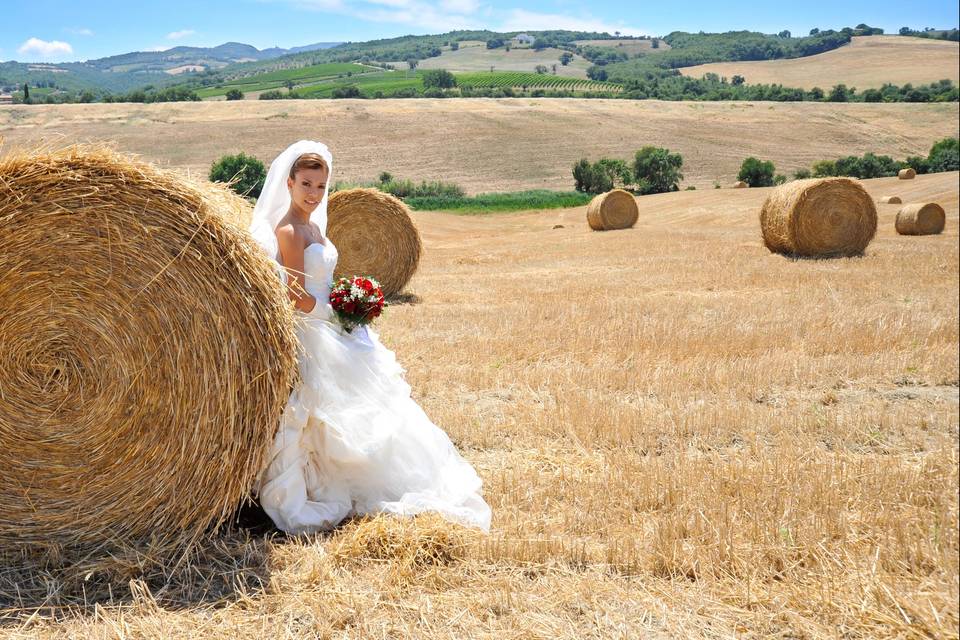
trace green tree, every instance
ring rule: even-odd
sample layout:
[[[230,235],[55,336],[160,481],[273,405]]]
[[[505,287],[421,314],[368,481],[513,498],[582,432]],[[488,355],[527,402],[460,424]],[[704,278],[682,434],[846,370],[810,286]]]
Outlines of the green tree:
[[[850,97],[850,92],[846,86],[847,85],[841,83],[834,86],[831,90],[827,98],[827,102],[848,102]]]
[[[925,174],[930,173],[930,169],[928,159],[927,157],[917,156],[912,156],[906,158],[901,164],[903,169],[909,167],[914,169],[919,174]]]
[[[650,146],[646,146],[636,152],[633,164],[633,175],[638,191],[642,194],[662,193],[680,190],[678,184],[683,178],[681,171],[683,162],[680,153],[670,153],[668,149]]]
[[[457,81],[453,73],[449,71],[440,69],[428,70],[422,73],[422,79],[424,88],[431,88],[448,89],[457,86]]]
[[[545,65],[539,64],[535,66],[535,72],[538,74],[544,74],[548,73],[549,69]]]
[[[504,41],[499,38],[493,38],[486,41],[486,49],[495,49],[504,46]]]
[[[952,138],[945,138],[935,143],[931,149],[928,156],[929,172],[936,172],[955,171],[960,170],[960,139],[954,137]]]
[[[341,99],[360,98],[362,95],[358,87],[354,85],[348,85],[340,87],[334,88],[330,96],[335,99]]]
[[[460,45],[459,41],[455,41],[450,44],[450,50],[453,51],[458,51],[460,47]]]
[[[213,163],[209,172],[209,179],[214,182],[230,183],[230,188],[242,196],[259,197],[266,177],[266,170],[263,163],[253,156],[248,156],[242,152],[235,155],[225,155]]]
[[[778,37],[779,37],[783,39],[787,39],[791,38],[792,33],[788,30],[784,30],[778,33]]]
[[[592,164],[586,159],[582,159],[573,166],[573,174],[576,190],[589,193],[603,193],[609,191],[619,184],[624,186],[630,183],[632,175],[625,161],[617,159],[603,158]]]
[[[244,99],[244,95],[242,91],[236,88],[232,88],[226,92],[226,100],[231,101]]]
[[[766,187],[774,185],[775,166],[771,161],[763,161],[753,157],[748,157],[742,163],[737,179],[748,183],[750,187]]]
[[[657,38],[652,38],[651,43],[651,48],[654,49],[659,49],[660,45],[660,40]]]
[[[806,179],[810,178],[812,174],[810,170],[805,168],[800,168],[794,172],[793,177],[798,180],[802,179]]]
[[[736,74],[731,79],[731,84],[734,86],[739,86],[745,84],[745,79],[742,75]]]
[[[564,51],[559,58],[560,63],[564,66],[567,66],[573,60],[573,56],[570,52]]]
[[[813,177],[831,177],[839,175],[837,169],[836,162],[828,160],[823,160],[815,163],[812,168],[813,170]]]
[[[24,83],[23,88],[23,99],[24,103],[29,103],[30,101],[30,96],[29,87],[27,83]]]
[[[816,101],[821,101],[824,99],[825,95],[822,89],[818,87],[813,87],[809,92],[810,99]]]

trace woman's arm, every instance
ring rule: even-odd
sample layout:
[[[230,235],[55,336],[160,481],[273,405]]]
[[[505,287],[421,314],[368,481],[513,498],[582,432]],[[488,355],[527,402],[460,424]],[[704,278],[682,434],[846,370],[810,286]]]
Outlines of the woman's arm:
[[[304,240],[298,236],[292,226],[286,225],[276,230],[281,257],[288,279],[288,285],[287,290],[289,298],[294,302],[294,307],[306,313],[310,313],[316,307],[317,299],[305,291],[304,256]]]

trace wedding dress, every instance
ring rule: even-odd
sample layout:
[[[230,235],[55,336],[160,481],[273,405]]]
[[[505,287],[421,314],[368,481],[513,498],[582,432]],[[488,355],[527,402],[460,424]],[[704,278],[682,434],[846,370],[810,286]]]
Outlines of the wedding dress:
[[[302,382],[294,389],[284,410],[268,464],[261,476],[258,489],[260,504],[279,528],[292,534],[331,529],[349,515],[385,512],[407,517],[430,510],[461,524],[489,530],[491,511],[481,496],[481,481],[472,466],[462,458],[446,434],[430,420],[414,399],[393,352],[383,345],[374,329],[360,326],[348,334],[337,321],[327,301],[338,254],[328,237],[324,243],[313,243],[304,250],[305,290],[317,299],[317,307],[307,315],[298,311],[299,367]],[[285,175],[293,161],[288,156],[278,167]],[[320,220],[325,229],[326,195]]]

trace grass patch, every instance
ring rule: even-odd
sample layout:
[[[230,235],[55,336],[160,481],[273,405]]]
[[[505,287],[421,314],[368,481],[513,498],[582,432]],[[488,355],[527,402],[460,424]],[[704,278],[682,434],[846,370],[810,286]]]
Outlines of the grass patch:
[[[586,205],[594,195],[580,192],[564,192],[545,190],[531,190],[528,191],[480,194],[476,196],[448,197],[411,197],[404,200],[413,210],[448,211],[461,214],[475,214],[542,209],[566,208]]]

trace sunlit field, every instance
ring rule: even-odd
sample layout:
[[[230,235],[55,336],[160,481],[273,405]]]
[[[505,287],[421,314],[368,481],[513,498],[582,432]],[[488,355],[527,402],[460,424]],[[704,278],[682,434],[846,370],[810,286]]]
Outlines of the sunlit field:
[[[871,196],[900,195],[905,202],[934,200],[947,210],[947,230],[938,237],[905,237],[894,234],[895,205],[880,205],[880,230],[863,258],[799,261],[768,253],[761,242],[757,216],[768,189],[706,190],[641,197],[639,223],[630,231],[590,232],[583,208],[485,216],[415,213],[424,242],[424,259],[405,296],[378,321],[382,338],[405,366],[416,398],[480,472],[495,517],[488,537],[433,519],[352,521],[330,535],[288,540],[260,530],[225,533],[164,579],[147,551],[97,563],[68,582],[54,580],[55,558],[33,571],[31,588],[48,594],[4,603],[2,632],[14,637],[412,638],[956,638],[958,633],[958,208],[958,173],[865,181]],[[10,570],[0,578],[5,594],[18,573]],[[48,606],[73,601],[72,611]]]

